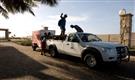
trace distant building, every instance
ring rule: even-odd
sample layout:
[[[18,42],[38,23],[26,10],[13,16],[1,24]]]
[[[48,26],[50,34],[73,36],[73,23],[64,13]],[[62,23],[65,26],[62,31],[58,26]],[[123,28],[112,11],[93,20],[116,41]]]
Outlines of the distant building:
[[[9,34],[12,33],[8,31],[10,30],[6,29],[0,28],[0,31],[5,31],[5,38],[6,40],[10,40],[9,38]]]
[[[46,31],[46,33],[50,33],[51,35],[55,35],[55,30],[48,30],[48,27],[44,27],[44,29],[40,30],[39,30],[41,34],[41,35],[45,33]]]
[[[55,30],[48,30],[48,27],[44,27],[44,29],[34,31],[32,32],[37,32],[41,34],[39,35],[43,35],[44,33],[48,33],[46,34],[50,33],[51,35],[55,35]]]

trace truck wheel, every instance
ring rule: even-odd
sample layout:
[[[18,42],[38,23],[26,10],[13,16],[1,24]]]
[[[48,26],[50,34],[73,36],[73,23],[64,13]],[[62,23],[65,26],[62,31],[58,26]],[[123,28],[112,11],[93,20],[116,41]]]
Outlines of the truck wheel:
[[[97,61],[96,56],[92,54],[86,54],[85,58],[84,56],[84,61],[87,66],[91,68],[92,68],[96,67],[98,62]]]
[[[55,57],[56,57],[58,53],[56,49],[57,48],[52,48],[49,50],[50,56]]]
[[[34,51],[36,51],[36,46],[32,45],[33,52]]]

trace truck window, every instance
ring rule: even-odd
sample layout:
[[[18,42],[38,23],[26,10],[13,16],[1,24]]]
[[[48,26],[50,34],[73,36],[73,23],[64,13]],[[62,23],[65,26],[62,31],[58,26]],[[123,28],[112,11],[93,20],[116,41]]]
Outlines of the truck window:
[[[74,34],[70,34],[68,37],[68,41],[71,42],[79,42],[79,41],[76,35]]]
[[[96,41],[100,41],[102,40],[95,35],[91,34],[78,34],[80,39],[84,42],[89,42]]]

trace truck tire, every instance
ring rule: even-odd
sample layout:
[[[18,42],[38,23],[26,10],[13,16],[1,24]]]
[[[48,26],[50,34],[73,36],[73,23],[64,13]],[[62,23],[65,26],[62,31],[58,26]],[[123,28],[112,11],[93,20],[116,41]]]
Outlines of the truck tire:
[[[94,68],[97,67],[98,63],[98,61],[95,55],[91,54],[86,54],[84,58],[84,61],[86,65],[90,68]]]
[[[36,46],[32,45],[33,52],[34,51],[36,51]]]
[[[49,53],[51,57],[56,57],[58,54],[58,52],[56,48],[53,47],[49,49]]]

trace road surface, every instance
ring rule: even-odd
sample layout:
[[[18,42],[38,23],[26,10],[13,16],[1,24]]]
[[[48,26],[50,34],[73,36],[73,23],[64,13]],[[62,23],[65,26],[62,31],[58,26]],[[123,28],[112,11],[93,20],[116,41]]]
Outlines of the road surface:
[[[31,47],[18,45],[14,43],[10,42],[1,42],[0,45],[0,80],[135,80],[135,59],[132,55],[130,62],[126,63],[123,63],[117,66],[115,66],[111,64],[107,64],[102,66],[97,69],[90,69],[85,66],[81,61],[79,58],[71,57],[73,56],[62,55],[58,58],[54,58],[46,56],[42,56],[39,51],[32,51]]]

